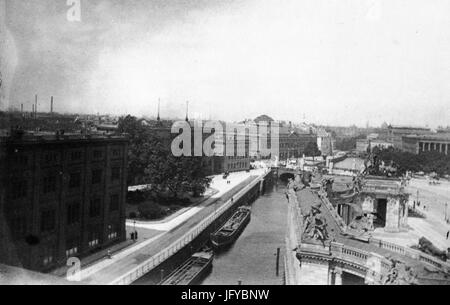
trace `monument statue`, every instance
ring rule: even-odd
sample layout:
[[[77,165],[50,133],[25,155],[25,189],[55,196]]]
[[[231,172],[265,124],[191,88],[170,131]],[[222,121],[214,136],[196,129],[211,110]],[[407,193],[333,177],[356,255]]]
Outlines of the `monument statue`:
[[[391,259],[392,265],[388,272],[382,279],[382,285],[412,285],[417,284],[417,272],[413,268],[402,262],[398,260]]]
[[[327,227],[327,222],[326,218],[322,214],[320,208],[322,203],[317,203],[319,204],[312,205],[309,214],[303,216],[303,228],[302,239],[306,241],[320,241],[325,247],[325,243],[329,238]]]

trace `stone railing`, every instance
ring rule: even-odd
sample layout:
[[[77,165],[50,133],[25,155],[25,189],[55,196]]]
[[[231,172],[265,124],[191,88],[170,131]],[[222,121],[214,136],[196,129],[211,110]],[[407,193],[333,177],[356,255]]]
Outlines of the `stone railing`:
[[[450,272],[450,264],[430,255],[429,255],[418,250],[413,249],[378,239],[370,238],[369,243],[376,246],[390,251],[396,253],[406,256],[410,258],[415,259],[433,266],[445,272]]]
[[[328,211],[339,227],[341,229],[342,233],[345,233],[347,230],[347,226],[344,221],[340,216],[327,197],[325,192],[321,191],[318,194],[320,198],[326,207]]]
[[[309,257],[316,256],[320,261],[328,257],[329,260],[337,259],[348,265],[347,267],[353,270],[359,270],[360,275],[366,277],[366,282],[376,283],[382,280],[382,274],[385,274],[392,266],[391,262],[385,258],[375,253],[371,253],[363,250],[345,245],[341,243],[332,242],[329,247],[324,247],[320,245],[302,244],[298,250],[300,256],[304,255]]]

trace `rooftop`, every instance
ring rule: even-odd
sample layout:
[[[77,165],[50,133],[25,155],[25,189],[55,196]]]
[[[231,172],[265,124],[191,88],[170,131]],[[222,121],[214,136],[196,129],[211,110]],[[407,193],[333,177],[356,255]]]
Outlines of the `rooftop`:
[[[391,125],[387,128],[391,129],[395,129],[412,130],[418,130],[427,131],[431,131],[431,129],[427,127],[415,126],[407,126],[395,125]]]
[[[106,135],[102,133],[75,133],[53,132],[45,132],[19,131],[6,131],[2,130],[4,131],[0,131],[0,142],[27,143],[38,143],[53,142],[76,141],[112,141],[110,140],[122,141],[127,140],[127,135]]]
[[[412,139],[427,140],[439,140],[450,141],[450,133],[435,133],[437,134],[421,135],[410,135],[404,137],[406,138]]]

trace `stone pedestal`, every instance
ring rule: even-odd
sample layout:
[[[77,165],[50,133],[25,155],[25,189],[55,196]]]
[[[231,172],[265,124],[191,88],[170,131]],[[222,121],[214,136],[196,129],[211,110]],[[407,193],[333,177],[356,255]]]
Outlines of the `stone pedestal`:
[[[312,263],[306,262],[302,262],[300,266],[300,272],[297,281],[298,285],[329,285],[329,267],[327,263],[325,264]]]

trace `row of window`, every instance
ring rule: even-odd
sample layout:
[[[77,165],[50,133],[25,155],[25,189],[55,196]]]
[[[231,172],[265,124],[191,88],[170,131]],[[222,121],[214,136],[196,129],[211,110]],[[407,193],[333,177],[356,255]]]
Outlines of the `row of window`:
[[[11,188],[10,197],[14,200],[26,197],[28,189],[28,184],[26,180],[21,180],[17,181],[13,181],[11,184]],[[57,189],[57,175],[51,175],[45,176],[42,180],[42,190],[43,194],[47,194],[55,192]],[[81,172],[74,172],[69,174],[69,188],[77,188],[81,187],[82,179]],[[94,185],[101,184],[103,176],[103,169],[93,169],[91,177],[91,184]],[[121,180],[121,167],[113,167],[111,170],[110,181],[113,183]]]
[[[51,165],[55,164],[59,162],[59,152],[48,152],[43,155],[41,160],[44,165]],[[29,164],[29,158],[27,154],[21,153],[15,153],[12,158],[13,164],[18,165],[25,166]],[[83,157],[83,150],[75,150],[70,153],[69,158],[70,162],[77,162],[82,161]],[[104,157],[104,150],[99,149],[97,150],[93,150],[92,155],[93,160],[102,160]],[[112,158],[122,158],[122,150],[118,148],[116,149],[112,149],[111,154]]]
[[[238,163],[234,163],[228,164],[228,169],[230,170],[239,169],[243,169],[247,168],[248,163],[246,162],[236,162]]]
[[[73,237],[66,240],[66,249],[65,254],[67,258],[74,257],[79,254],[81,242],[80,241],[81,237]],[[97,226],[89,231],[88,236],[88,244],[87,244],[89,248],[95,248],[100,245],[102,233],[102,226]],[[42,263],[44,266],[48,266],[52,264],[55,260],[55,247],[47,247],[42,250]],[[108,241],[113,241],[119,237],[118,226],[114,225],[110,225],[108,228]]]
[[[81,172],[74,172],[69,175],[69,187],[72,188],[77,188],[81,186]],[[91,185],[96,185],[102,183],[103,171],[102,169],[94,169],[93,171],[92,169],[91,180]],[[121,177],[121,168],[119,167],[113,167],[112,169],[111,167],[110,180],[111,182],[115,182],[120,181]]]
[[[103,227],[99,226],[98,227],[89,231],[88,236],[88,248],[95,248],[100,245],[101,241],[101,237],[103,233],[101,228]],[[74,237],[67,240],[66,245],[66,254],[65,252],[67,258],[76,256],[79,252],[80,246],[81,245],[79,237]],[[108,242],[116,239],[119,237],[118,226],[109,225],[108,228]]]
[[[22,238],[26,233],[26,217],[18,213],[8,217],[8,224],[11,236],[16,240]],[[40,231],[43,233],[48,233],[53,232],[56,228],[56,221],[57,217],[55,209],[46,209],[41,212],[40,219]],[[67,205],[66,217],[67,225],[74,225],[79,223],[81,219],[81,202],[73,202]],[[100,198],[92,198],[89,203],[89,217],[93,218],[101,216],[102,212],[102,202]],[[109,210],[111,213],[119,210],[120,204],[120,197],[117,193],[110,196]]]

